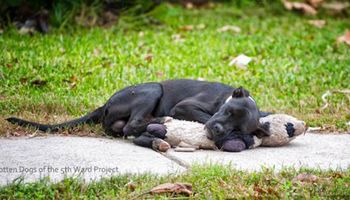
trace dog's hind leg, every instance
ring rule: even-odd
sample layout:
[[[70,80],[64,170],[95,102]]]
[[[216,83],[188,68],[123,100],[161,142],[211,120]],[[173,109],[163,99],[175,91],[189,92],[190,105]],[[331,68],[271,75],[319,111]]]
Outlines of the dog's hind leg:
[[[142,133],[146,131],[147,125],[152,122],[153,117],[152,114],[159,101],[162,96],[162,90],[161,86],[157,83],[146,83],[148,84],[143,84],[129,87],[122,90],[113,95],[106,105],[105,113],[104,118],[102,123],[104,128],[107,133],[118,134],[120,135],[120,131],[117,126],[118,131],[113,130],[115,123],[120,120],[124,120],[126,122],[125,127],[123,124],[122,132],[124,136],[138,136]]]

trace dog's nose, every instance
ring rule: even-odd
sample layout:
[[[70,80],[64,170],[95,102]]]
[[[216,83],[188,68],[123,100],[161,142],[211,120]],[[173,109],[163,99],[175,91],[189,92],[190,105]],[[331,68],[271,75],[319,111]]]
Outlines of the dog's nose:
[[[215,132],[215,133],[222,134],[224,131],[223,126],[221,124],[217,123],[215,124],[214,124],[213,128]]]

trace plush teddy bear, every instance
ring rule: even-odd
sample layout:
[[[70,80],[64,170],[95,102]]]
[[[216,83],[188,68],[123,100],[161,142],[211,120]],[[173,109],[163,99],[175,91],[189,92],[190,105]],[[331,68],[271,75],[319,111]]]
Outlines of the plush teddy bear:
[[[260,146],[273,147],[281,146],[285,145],[296,138],[298,136],[306,132],[307,128],[306,123],[289,115],[283,114],[273,114],[262,118],[260,118],[260,123],[264,125],[267,129],[269,136],[260,138],[261,142]]]
[[[260,122],[264,128],[264,135],[270,135],[259,137],[259,133],[257,136],[248,134],[244,136],[246,138],[238,137],[234,137],[223,144],[220,149],[224,151],[234,152],[238,152],[243,150],[260,146],[267,146],[272,147],[285,145],[298,136],[306,131],[306,126],[304,122],[288,115],[282,114],[273,114],[260,118]],[[164,140],[172,147],[180,147],[180,149],[186,151],[187,148],[198,149],[218,149],[214,142],[206,137],[206,131],[203,124],[195,122],[185,121],[168,118],[165,121],[164,125],[158,124],[150,124],[147,128],[148,133],[156,135],[159,134],[166,136]]]

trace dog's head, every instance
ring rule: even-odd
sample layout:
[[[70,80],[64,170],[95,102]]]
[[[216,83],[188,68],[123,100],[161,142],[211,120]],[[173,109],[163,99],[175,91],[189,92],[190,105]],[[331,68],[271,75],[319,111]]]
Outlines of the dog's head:
[[[214,114],[205,125],[208,139],[210,139],[216,142],[228,138],[230,134],[246,134],[251,133],[257,130],[259,126],[259,110],[256,103],[249,94],[249,92],[241,87],[239,87],[233,91],[232,98],[227,99],[225,103],[220,107],[219,111]]]

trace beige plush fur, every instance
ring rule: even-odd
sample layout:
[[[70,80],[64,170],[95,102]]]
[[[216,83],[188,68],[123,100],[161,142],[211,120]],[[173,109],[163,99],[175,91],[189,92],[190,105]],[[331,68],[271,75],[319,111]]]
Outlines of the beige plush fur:
[[[169,143],[173,147],[181,146],[182,147],[193,147],[201,149],[217,149],[213,141],[209,140],[206,136],[204,125],[199,123],[195,122],[186,121],[167,118],[165,125],[167,128],[167,132],[165,141]],[[297,136],[305,132],[306,130],[305,122],[297,119],[291,116],[283,114],[273,114],[266,117],[261,118],[260,121],[261,123],[270,122],[270,136],[259,139],[254,136],[255,145],[249,148],[254,148],[258,146],[281,146],[287,144]],[[292,123],[294,126],[295,132],[293,137],[289,137],[287,133],[285,124]]]
[[[167,127],[167,132],[165,141],[169,143],[172,147],[180,146],[185,147],[193,147],[203,149],[216,149],[216,147],[213,141],[208,139],[206,136],[204,126],[203,124],[196,122],[186,121],[182,120],[170,119],[165,122],[165,126]]]
[[[306,126],[305,122],[297,119],[289,115],[283,114],[274,114],[262,118],[260,119],[260,123],[270,122],[270,131],[271,135],[268,137],[263,137],[262,139],[261,146],[267,146],[271,147],[282,146],[288,143],[293,140],[298,136],[306,132]],[[294,127],[295,131],[293,137],[289,137],[285,125],[288,123],[292,123]]]

